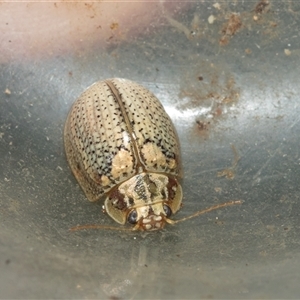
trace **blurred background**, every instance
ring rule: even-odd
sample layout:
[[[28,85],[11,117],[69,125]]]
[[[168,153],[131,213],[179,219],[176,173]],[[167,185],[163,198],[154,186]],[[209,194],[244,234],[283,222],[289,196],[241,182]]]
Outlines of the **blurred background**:
[[[299,217],[300,209],[299,99],[300,1],[251,1],[142,2],[70,3],[3,3],[1,12],[0,101],[0,298],[89,298],[112,299],[275,298],[298,298],[300,293]],[[68,112],[75,99],[93,82],[112,77],[124,77],[142,84],[158,97],[173,121],[178,132],[182,151],[184,206],[172,219],[179,219],[216,204],[241,199],[243,204],[218,210],[158,231],[148,233],[99,230],[68,231],[72,226],[89,224],[118,225],[102,212],[101,203],[89,203],[69,169],[63,149],[63,127]]]

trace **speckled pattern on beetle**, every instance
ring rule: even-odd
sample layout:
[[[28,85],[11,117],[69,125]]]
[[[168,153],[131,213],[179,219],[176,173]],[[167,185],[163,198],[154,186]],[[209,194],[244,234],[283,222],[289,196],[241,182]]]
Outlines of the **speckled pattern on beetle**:
[[[133,230],[155,230],[163,228],[166,222],[172,223],[169,217],[180,209],[182,200],[182,189],[179,182],[180,172],[180,157],[178,140],[173,124],[158,99],[148,90],[136,83],[125,79],[114,78],[95,83],[86,90],[76,101],[71,108],[65,125],[64,136],[65,148],[68,161],[73,172],[88,199],[93,202],[98,200],[106,195],[104,206],[107,213],[117,222],[121,224],[128,222],[134,225]]]

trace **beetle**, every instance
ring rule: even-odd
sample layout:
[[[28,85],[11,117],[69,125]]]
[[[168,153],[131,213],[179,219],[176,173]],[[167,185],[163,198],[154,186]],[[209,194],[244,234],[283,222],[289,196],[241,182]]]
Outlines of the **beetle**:
[[[148,90],[135,82],[125,79],[113,78],[95,83],[85,90],[72,106],[66,121],[64,131],[64,142],[67,159],[71,169],[89,201],[94,202],[105,197],[104,208],[108,215],[118,223],[123,225],[127,222],[133,225],[132,230],[144,230],[149,231],[162,229],[166,223],[174,224],[197,216],[204,213],[218,208],[241,203],[239,200],[216,205],[179,220],[170,219],[182,206],[181,168],[179,144],[175,129],[170,119],[159,100]],[[72,230],[87,228],[101,228],[120,229],[120,228],[97,225],[85,225],[72,228]]]
[[[64,131],[64,140],[67,159],[73,173],[89,201],[94,202],[107,195],[104,203],[105,211],[117,222],[121,224],[129,223],[134,225],[134,230],[154,230],[163,228],[170,216],[174,214],[180,209],[182,201],[182,189],[179,182],[181,171],[179,145],[177,135],[170,119],[160,102],[151,92],[135,82],[119,78],[114,78],[94,83],[75,101],[68,115]]]

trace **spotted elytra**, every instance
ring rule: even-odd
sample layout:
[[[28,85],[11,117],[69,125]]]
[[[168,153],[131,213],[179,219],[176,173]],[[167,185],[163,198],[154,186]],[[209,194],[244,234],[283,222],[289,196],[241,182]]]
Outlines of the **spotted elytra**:
[[[68,115],[64,131],[64,141],[67,158],[73,173],[89,201],[93,202],[105,197],[104,204],[105,211],[117,222],[121,224],[129,223],[134,225],[132,230],[155,230],[163,228],[166,222],[173,224],[206,212],[201,211],[181,220],[174,221],[169,218],[180,209],[182,201],[182,189],[179,182],[180,176],[180,156],[178,139],[173,124],[158,99],[148,90],[136,83],[125,79],[114,78],[95,83],[86,90],[74,103]],[[96,225],[76,226],[74,229],[104,227]],[[206,211],[233,204],[228,202],[211,208]]]

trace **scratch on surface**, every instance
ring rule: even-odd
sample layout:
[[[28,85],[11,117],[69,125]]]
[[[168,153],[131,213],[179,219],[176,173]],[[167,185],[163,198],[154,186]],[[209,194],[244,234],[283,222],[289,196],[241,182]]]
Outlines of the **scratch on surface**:
[[[218,167],[214,168],[208,169],[193,173],[191,176],[192,178],[195,177],[196,177],[202,174],[216,172],[214,171],[219,171],[220,169],[221,168],[216,168]]]
[[[261,174],[262,171],[266,168],[269,163],[279,151],[281,148],[281,146],[279,146],[274,152],[261,167],[253,177],[252,179],[253,179],[252,185],[253,185],[257,182],[256,181]]]
[[[165,12],[165,17],[168,21],[170,25],[176,28],[179,32],[183,32],[186,36],[188,39],[190,36],[191,31],[184,25],[181,23],[177,21],[171,17],[166,13]]]
[[[228,179],[234,179],[235,175],[236,168],[238,163],[241,158],[238,153],[236,148],[232,143],[231,147],[234,154],[234,159],[231,167],[230,167],[218,172],[217,175],[217,177],[226,177]]]
[[[294,121],[290,127],[291,130],[296,124],[297,126],[298,122],[299,124],[300,118],[297,118],[295,121],[295,123]]]

